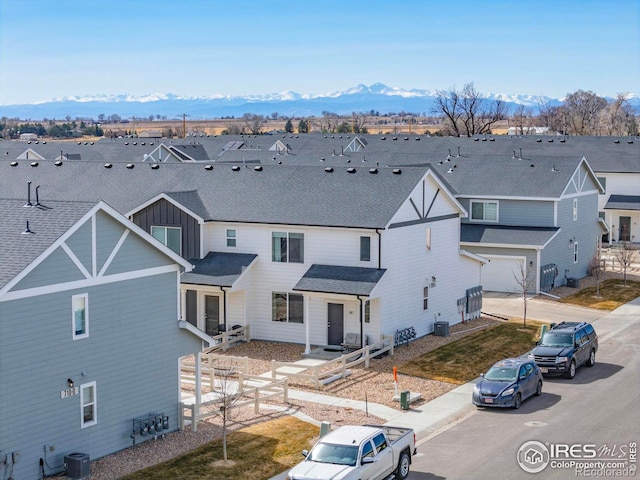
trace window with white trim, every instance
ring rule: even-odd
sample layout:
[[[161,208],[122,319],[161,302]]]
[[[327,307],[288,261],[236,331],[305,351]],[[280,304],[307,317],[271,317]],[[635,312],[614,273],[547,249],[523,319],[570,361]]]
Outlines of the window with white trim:
[[[423,289],[423,310],[427,310],[428,308],[428,303],[429,287],[425,286]]]
[[[88,337],[89,335],[88,299],[88,293],[81,294],[72,296],[72,337],[74,340]]]
[[[226,243],[227,247],[236,247],[236,230],[234,229],[227,229],[226,232]]]
[[[303,323],[304,319],[304,303],[302,294],[279,292],[272,292],[272,321],[290,323]]]
[[[367,236],[360,236],[360,261],[367,261],[367,262],[371,260],[371,237]]]
[[[91,383],[84,384],[80,386],[81,421],[81,427],[84,428],[97,424],[97,409],[96,386],[96,382],[89,382]]]
[[[578,216],[578,200],[577,198],[573,200],[573,220],[576,221]]]
[[[578,263],[578,243],[576,240],[573,245],[573,262],[574,264]]]
[[[272,262],[293,263],[304,263],[304,233],[277,232],[272,232]]]
[[[471,220],[479,221],[496,222],[498,221],[498,202],[494,201],[487,201],[471,200]]]
[[[431,249],[431,229],[429,226],[426,230],[426,247],[427,251],[430,251]]]
[[[151,226],[151,235],[165,245],[175,252],[179,255],[181,255],[181,227],[155,226]]]

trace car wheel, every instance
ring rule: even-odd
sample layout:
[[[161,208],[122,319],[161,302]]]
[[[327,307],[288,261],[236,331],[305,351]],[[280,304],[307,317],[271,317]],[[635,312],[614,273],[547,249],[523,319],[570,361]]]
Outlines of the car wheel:
[[[410,457],[406,452],[402,452],[400,456],[397,468],[395,472],[395,478],[402,480],[406,479],[408,477],[410,468]]]
[[[588,361],[586,362],[586,366],[591,367],[593,367],[595,363],[595,350],[592,349],[590,353],[590,355]]]
[[[575,377],[576,371],[576,365],[575,360],[572,360],[569,366],[569,368],[565,375],[565,377],[569,379],[573,379]]]
[[[515,399],[514,398],[513,408],[515,409],[519,409],[521,405],[522,400],[521,395],[520,393],[517,393]]]
[[[542,392],[542,382],[540,379],[537,384],[535,395],[538,396],[540,396]]]

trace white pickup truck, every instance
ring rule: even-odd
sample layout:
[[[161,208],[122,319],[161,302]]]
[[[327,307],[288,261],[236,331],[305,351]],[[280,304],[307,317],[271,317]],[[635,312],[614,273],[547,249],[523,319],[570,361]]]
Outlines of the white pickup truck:
[[[397,479],[404,479],[408,476],[412,457],[416,453],[414,429],[398,427],[367,425],[363,426],[343,426],[325,435],[317,442],[310,452],[302,450],[306,459],[288,471],[287,480],[383,480],[394,474]]]

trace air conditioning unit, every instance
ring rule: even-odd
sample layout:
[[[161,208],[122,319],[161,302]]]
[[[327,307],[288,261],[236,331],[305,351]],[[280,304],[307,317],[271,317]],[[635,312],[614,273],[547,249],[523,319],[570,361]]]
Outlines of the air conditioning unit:
[[[437,321],[435,322],[434,323],[434,335],[436,336],[440,336],[444,337],[449,336],[449,322],[443,321]]]
[[[90,474],[90,454],[75,452],[64,456],[64,462],[66,466],[66,478],[72,480],[81,480],[89,478]]]
[[[578,288],[579,286],[579,280],[576,278],[567,278],[567,286],[573,288]]]

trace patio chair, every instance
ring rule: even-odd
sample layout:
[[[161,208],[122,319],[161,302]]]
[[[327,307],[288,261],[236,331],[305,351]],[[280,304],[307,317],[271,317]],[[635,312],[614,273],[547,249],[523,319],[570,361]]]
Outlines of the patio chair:
[[[347,333],[345,336],[344,342],[340,344],[344,348],[348,350],[358,350],[362,347],[360,334],[354,333]]]

